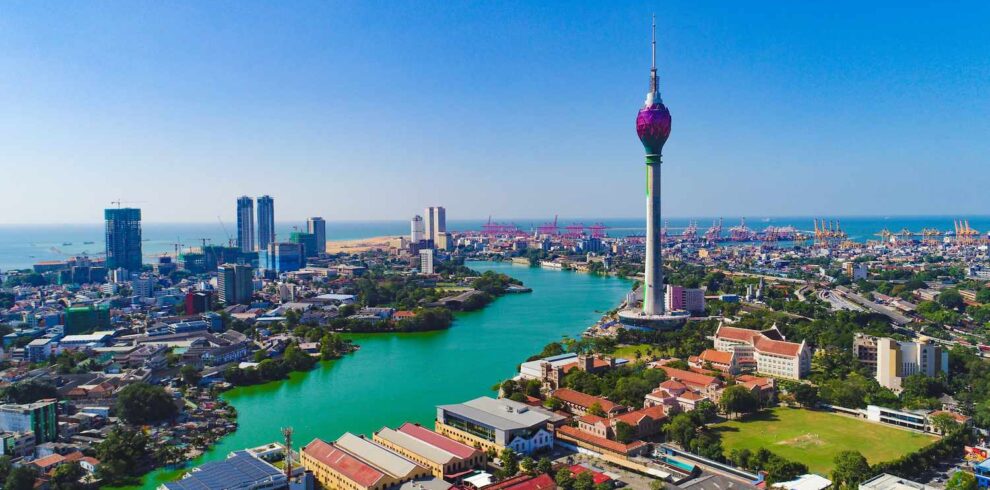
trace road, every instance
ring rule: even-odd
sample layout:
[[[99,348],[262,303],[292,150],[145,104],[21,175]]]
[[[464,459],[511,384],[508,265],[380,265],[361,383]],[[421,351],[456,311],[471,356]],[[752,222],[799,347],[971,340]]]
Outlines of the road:
[[[846,286],[838,286],[835,291],[846,299],[858,305],[866,308],[874,312],[888,316],[896,325],[905,325],[911,323],[912,319],[905,315],[900,313],[892,308],[876,303],[854,292]]]
[[[841,294],[836,294],[831,291],[826,289],[823,289],[817,292],[820,300],[830,303],[832,311],[846,310],[855,311],[865,311],[864,308],[846,299]]]

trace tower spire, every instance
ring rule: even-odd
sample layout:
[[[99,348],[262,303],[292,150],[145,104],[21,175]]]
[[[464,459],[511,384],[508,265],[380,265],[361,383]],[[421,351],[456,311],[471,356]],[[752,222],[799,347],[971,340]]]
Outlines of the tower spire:
[[[652,51],[651,71],[650,88],[650,93],[657,95],[658,91],[657,73],[656,64],[656,32],[655,13],[652,18],[652,45],[651,43]]]

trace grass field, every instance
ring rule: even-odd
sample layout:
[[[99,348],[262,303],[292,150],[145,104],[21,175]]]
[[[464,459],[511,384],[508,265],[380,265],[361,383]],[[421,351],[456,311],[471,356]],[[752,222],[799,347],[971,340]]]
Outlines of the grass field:
[[[648,344],[640,344],[638,345],[629,345],[617,347],[611,355],[617,358],[622,358],[627,359],[630,361],[635,361],[635,351],[638,349],[645,358],[647,349],[652,347],[655,355],[659,349]]]
[[[731,421],[714,426],[721,436],[726,453],[735,448],[755,450],[763,447],[785,458],[806,464],[812,472],[829,476],[835,455],[844,450],[851,449],[860,451],[871,464],[892,460],[925,446],[934,441],[935,437],[894,428],[831,413],[781,407],[765,411],[742,420]]]

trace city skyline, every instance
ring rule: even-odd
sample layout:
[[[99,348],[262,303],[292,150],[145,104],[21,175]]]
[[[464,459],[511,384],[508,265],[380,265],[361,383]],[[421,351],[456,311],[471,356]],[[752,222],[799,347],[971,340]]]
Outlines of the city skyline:
[[[568,9],[534,4],[507,11],[495,5],[454,5],[440,10],[398,3],[385,10],[366,5],[308,5],[292,8],[252,3],[232,12],[211,5],[76,5],[56,11],[30,4],[6,7],[0,44],[9,55],[0,64],[7,74],[0,100],[9,110],[0,117],[0,146],[8,148],[3,166],[10,183],[3,189],[14,211],[0,217],[2,223],[91,223],[114,198],[137,200],[149,222],[210,222],[218,215],[229,219],[231,198],[269,194],[279,200],[279,215],[296,222],[317,214],[330,221],[405,219],[422,206],[441,202],[461,217],[575,216],[638,217],[642,206],[638,176],[639,144],[629,134],[629,120],[646,85],[638,68],[648,61],[649,15],[657,13],[660,76],[678,119],[678,138],[667,150],[673,162],[665,194],[665,216],[893,216],[990,214],[978,192],[960,192],[960,185],[990,182],[988,99],[982,87],[990,72],[986,50],[989,35],[979,22],[985,3],[952,9],[896,3],[864,11],[851,5],[720,5],[617,3]],[[198,177],[170,187],[162,170]],[[382,97],[402,101],[381,111]],[[438,23],[458,27],[440,32],[428,27]],[[45,188],[58,191],[33,200]],[[280,178],[265,179],[274,167]]]

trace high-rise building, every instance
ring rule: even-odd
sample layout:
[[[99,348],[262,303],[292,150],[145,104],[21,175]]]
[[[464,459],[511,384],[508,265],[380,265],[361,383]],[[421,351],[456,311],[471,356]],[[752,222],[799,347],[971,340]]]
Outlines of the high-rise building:
[[[258,246],[258,250],[265,251],[268,249],[268,245],[274,241],[275,237],[274,212],[274,201],[270,196],[266,195],[257,198],[257,209]]]
[[[316,248],[313,255],[321,255],[326,253],[326,221],[321,217],[312,217],[307,220],[307,232],[314,235]]]
[[[434,249],[423,249],[419,251],[420,257],[420,272],[423,274],[434,274]]]
[[[134,272],[141,271],[142,259],[141,210],[134,208],[117,208],[115,209],[105,209],[106,266],[108,269],[123,268]]]
[[[318,247],[316,235],[312,233],[292,232],[290,235],[290,242],[302,245],[302,254],[304,258],[316,257]]]
[[[284,242],[273,242],[269,247],[269,264],[277,273],[290,272],[298,270],[304,265],[303,245],[298,243]]]
[[[253,270],[250,266],[241,264],[223,264],[218,269],[218,289],[219,297],[226,305],[241,304],[249,303],[253,295]]]
[[[446,232],[445,212],[445,208],[437,206],[438,207],[430,207],[426,208],[425,239],[430,240],[435,244],[439,241],[439,235]]]
[[[916,374],[933,377],[941,373],[948,374],[948,351],[930,340],[922,340],[914,342],[896,340],[889,338],[876,338],[859,335],[854,340],[854,352],[863,363],[869,365],[876,364],[876,378],[879,384],[896,392],[901,392],[904,378]]]
[[[410,240],[413,245],[417,244],[424,239],[425,233],[425,228],[424,221],[422,217],[417,215],[412,218],[411,223]]]
[[[108,302],[96,305],[80,306],[66,308],[65,313],[65,323],[64,334],[71,335],[94,331],[95,330],[106,329],[111,327],[111,320],[109,306]]]
[[[33,432],[37,444],[57,441],[58,437],[57,410],[57,401],[53,399],[44,399],[28,404],[8,404],[0,405],[0,431],[16,433]]]
[[[243,196],[237,199],[237,246],[244,252],[250,252],[255,251],[254,230],[254,203],[253,199],[247,196]]]

